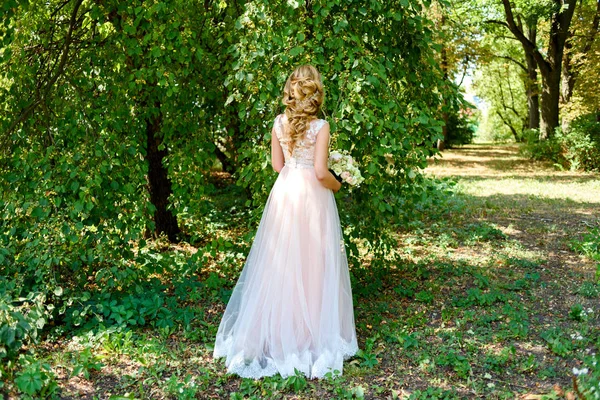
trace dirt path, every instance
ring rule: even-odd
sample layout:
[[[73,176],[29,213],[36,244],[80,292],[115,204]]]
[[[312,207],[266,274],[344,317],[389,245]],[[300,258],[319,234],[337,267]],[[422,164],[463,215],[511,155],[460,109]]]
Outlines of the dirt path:
[[[495,146],[487,145],[472,145],[444,152],[441,159],[432,160],[426,172],[437,177],[451,177],[459,180],[459,189],[473,199],[475,207],[481,207],[479,213],[481,217],[505,227],[511,237],[517,239],[530,249],[543,252],[556,268],[566,267],[586,273],[595,273],[591,262],[582,259],[570,250],[569,241],[578,238],[591,227],[600,226],[600,174],[594,174],[555,170],[550,164],[531,161],[520,156],[516,145]]]

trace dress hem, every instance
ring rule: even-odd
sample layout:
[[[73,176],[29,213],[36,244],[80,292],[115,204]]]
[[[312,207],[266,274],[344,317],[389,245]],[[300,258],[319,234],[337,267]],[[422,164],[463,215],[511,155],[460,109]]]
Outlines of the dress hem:
[[[223,345],[215,347],[213,354],[213,359],[226,358],[225,362],[227,369],[227,373],[237,375],[243,378],[247,378],[258,379],[279,374],[284,378],[295,375],[295,370],[299,371],[310,379],[317,379],[322,378],[328,373],[337,370],[341,376],[343,372],[343,361],[347,360],[356,354],[359,350],[356,342],[350,342],[340,341],[340,346],[334,351],[322,351],[314,361],[312,351],[306,351],[301,354],[291,354],[282,362],[276,362],[270,357],[264,357],[261,359],[244,360],[243,351],[236,354],[230,354],[232,338],[230,337]]]

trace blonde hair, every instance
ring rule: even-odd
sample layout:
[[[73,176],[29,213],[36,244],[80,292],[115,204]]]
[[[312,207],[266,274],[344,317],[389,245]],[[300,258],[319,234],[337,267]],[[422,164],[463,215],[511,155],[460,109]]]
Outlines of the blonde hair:
[[[285,85],[283,95],[283,103],[286,107],[285,111],[288,121],[288,132],[291,142],[290,151],[292,151],[296,142],[299,140],[310,127],[310,122],[319,113],[324,97],[323,86],[320,73],[311,65],[303,65],[296,68],[289,77]]]

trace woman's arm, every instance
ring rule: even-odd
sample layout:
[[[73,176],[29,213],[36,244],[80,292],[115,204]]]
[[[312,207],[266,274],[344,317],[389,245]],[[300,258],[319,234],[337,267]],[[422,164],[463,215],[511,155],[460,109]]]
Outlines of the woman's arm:
[[[280,121],[276,120],[273,127],[271,134],[271,156],[272,166],[275,171],[279,173],[284,165],[284,156],[283,151],[280,144],[275,131],[275,125]]]
[[[341,188],[341,183],[337,180],[335,178],[328,168],[328,159],[329,155],[328,152],[330,133],[329,124],[325,123],[318,133],[316,142],[314,164],[316,177],[323,186],[336,192]]]

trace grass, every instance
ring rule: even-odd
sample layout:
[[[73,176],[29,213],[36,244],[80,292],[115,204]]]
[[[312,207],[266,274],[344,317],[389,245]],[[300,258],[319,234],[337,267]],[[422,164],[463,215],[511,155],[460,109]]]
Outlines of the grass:
[[[446,152],[424,172],[428,175],[456,179],[456,194],[430,213],[424,212],[407,231],[397,231],[398,245],[395,264],[385,271],[359,269],[351,271],[360,352],[345,363],[343,375],[314,381],[298,375],[286,379],[276,376],[256,381],[226,374],[222,360],[212,361],[212,345],[228,294],[237,280],[250,240],[244,213],[229,213],[232,208],[243,209],[236,194],[224,189],[215,201],[217,212],[228,213],[227,225],[211,225],[213,234],[235,243],[231,247],[219,247],[195,278],[205,283],[202,290],[194,289],[182,296],[188,314],[175,325],[152,329],[104,328],[79,332],[76,337],[51,336],[34,349],[39,359],[48,364],[58,377],[61,398],[221,398],[225,399],[270,398],[460,399],[465,398],[508,399],[527,394],[563,399],[572,388],[573,368],[581,369],[586,356],[600,352],[600,286],[595,282],[596,262],[578,252],[572,242],[582,238],[590,227],[599,225],[600,182],[598,176],[553,170],[550,166],[521,159],[514,146],[472,146]],[[193,252],[196,248],[179,246],[170,251]]]

